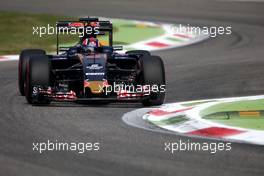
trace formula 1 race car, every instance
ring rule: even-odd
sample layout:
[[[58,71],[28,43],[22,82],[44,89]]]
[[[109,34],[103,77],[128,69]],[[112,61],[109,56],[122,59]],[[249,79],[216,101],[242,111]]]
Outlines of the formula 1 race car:
[[[80,18],[79,21],[58,21],[56,26],[57,32],[57,55],[47,55],[45,51],[40,49],[26,49],[21,52],[19,59],[19,77],[18,81],[20,94],[25,96],[28,103],[38,105],[47,105],[52,101],[95,102],[93,101],[112,102],[122,101],[127,102],[141,102],[144,106],[159,105],[163,104],[165,96],[165,74],[163,60],[158,56],[153,56],[150,52],[143,50],[136,50],[128,51],[122,54],[117,50],[123,50],[122,46],[113,46],[113,28],[111,22],[89,17],[87,18]],[[86,31],[80,39],[79,43],[71,47],[59,47],[59,32],[66,29],[73,30]],[[100,37],[107,40],[103,46],[99,41]]]

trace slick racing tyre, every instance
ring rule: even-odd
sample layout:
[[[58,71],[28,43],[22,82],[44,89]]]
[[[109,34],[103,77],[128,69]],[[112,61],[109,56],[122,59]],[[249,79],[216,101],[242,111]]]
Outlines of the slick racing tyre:
[[[145,50],[130,50],[132,51],[127,51],[126,54],[131,54],[145,56],[150,56],[151,54],[149,51]]]
[[[24,90],[24,86],[26,74],[26,64],[29,59],[30,56],[37,55],[45,55],[45,51],[44,50],[36,49],[25,49],[27,50],[22,50],[22,51],[19,57],[18,68],[19,68],[18,73],[18,81],[19,91],[22,96],[26,95],[25,94]]]
[[[144,56],[141,58],[142,66],[142,79],[143,85],[151,86],[150,87],[150,93],[149,97],[148,97],[141,102],[145,106],[152,106],[159,105],[163,104],[165,97],[165,74],[164,65],[162,59],[158,56]],[[157,90],[156,88],[158,87],[158,91],[153,91],[156,86],[155,90]]]
[[[25,90],[25,96],[29,104],[32,104],[45,105],[50,103],[50,100],[42,94],[38,94],[38,91],[36,94],[36,88],[35,86],[43,88],[46,88],[50,86],[50,60],[48,56],[44,55],[35,55],[30,57],[26,64],[26,72],[25,87],[24,92]]]

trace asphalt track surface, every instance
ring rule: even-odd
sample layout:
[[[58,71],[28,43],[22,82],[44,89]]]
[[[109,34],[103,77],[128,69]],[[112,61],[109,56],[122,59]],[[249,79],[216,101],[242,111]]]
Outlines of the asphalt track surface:
[[[182,152],[172,155],[164,151],[164,142],[175,142],[188,139],[197,142],[205,142],[207,139],[197,139],[147,131],[126,125],[121,119],[123,114],[141,106],[135,105],[88,106],[68,105],[54,105],[50,107],[33,107],[27,104],[24,97],[19,96],[17,89],[17,62],[1,62],[0,67],[0,167],[0,175],[35,175],[72,175],[76,176],[91,175],[145,175],[204,175],[222,175],[264,175],[264,158],[263,147],[244,144],[232,144],[232,152],[218,152],[213,155],[206,152]],[[122,0],[102,1],[66,0],[60,1],[10,0],[6,2],[0,1],[0,9],[4,10],[73,15],[93,15],[159,21],[175,23],[188,23],[196,25],[232,25],[233,33],[229,36],[223,36],[190,46],[154,53],[161,55],[165,63],[167,78],[167,102],[171,102],[205,98],[210,98],[264,94],[264,83],[263,79],[264,71],[264,34],[264,2],[239,2],[199,0],[173,0],[163,1],[155,0],[151,1],[139,0],[127,1]],[[100,151],[77,154],[73,152],[47,152],[41,155],[32,151],[32,142],[56,140],[71,142],[100,142]]]

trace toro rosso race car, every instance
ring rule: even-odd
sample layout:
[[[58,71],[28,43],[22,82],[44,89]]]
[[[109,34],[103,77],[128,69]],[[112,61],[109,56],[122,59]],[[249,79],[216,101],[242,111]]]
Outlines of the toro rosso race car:
[[[151,55],[150,52],[143,50],[136,50],[128,51],[122,54],[117,50],[122,50],[122,46],[113,46],[113,28],[111,22],[88,17],[79,19],[79,21],[61,21],[57,22],[57,55],[47,55],[45,51],[40,49],[26,49],[21,52],[19,60],[19,77],[18,81],[20,94],[25,96],[28,104],[47,105],[52,101],[96,102],[94,101],[111,102],[115,102],[119,101],[128,102],[140,102],[145,106],[160,105],[164,102],[165,94],[165,74],[163,61],[160,57]],[[72,29],[86,31],[77,44],[71,47],[59,47],[59,30]],[[103,43],[98,40],[107,40]]]

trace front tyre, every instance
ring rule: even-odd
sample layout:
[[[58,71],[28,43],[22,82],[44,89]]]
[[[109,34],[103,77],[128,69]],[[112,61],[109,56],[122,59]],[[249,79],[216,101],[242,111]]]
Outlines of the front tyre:
[[[165,83],[166,85],[165,76],[165,72],[164,65],[162,59],[158,56],[144,56],[141,58],[142,70],[142,79],[143,85],[151,86],[150,87],[150,93],[149,97],[148,97],[141,102],[145,106],[152,106],[159,105],[163,104],[165,97]],[[154,92],[154,87],[158,88]]]
[[[20,94],[23,96],[25,95],[24,88],[26,73],[26,64],[30,57],[30,56],[37,55],[45,55],[45,51],[44,50],[36,49],[24,49],[26,50],[22,50],[19,57],[18,68],[19,68],[18,73],[18,85]]]
[[[42,94],[38,93],[36,88],[48,88],[50,85],[50,59],[48,56],[44,55],[34,55],[27,61],[26,68],[26,82],[24,90],[25,92],[25,96],[27,100],[28,103],[31,104],[46,105],[50,103],[50,102],[49,98]]]

